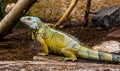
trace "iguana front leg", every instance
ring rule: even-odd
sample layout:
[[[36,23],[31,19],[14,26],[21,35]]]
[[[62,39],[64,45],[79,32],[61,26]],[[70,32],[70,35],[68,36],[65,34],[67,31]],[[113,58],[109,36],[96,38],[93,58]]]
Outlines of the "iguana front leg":
[[[63,57],[62,60],[65,61],[72,60],[73,61],[77,60],[76,53],[77,55],[77,51],[75,49],[71,48],[62,48],[61,52],[62,52],[64,56],[65,56],[67,57]]]
[[[32,38],[32,40],[35,40],[36,36],[35,38],[35,33],[31,32]]]
[[[39,38],[39,42],[41,43],[43,51],[42,53],[38,53],[38,55],[44,56],[49,54],[48,46],[47,45],[44,40],[44,39],[41,38],[43,37]]]
[[[66,11],[63,15],[55,25],[50,25],[54,27],[52,28],[55,28],[60,25],[63,21],[67,19],[67,18],[71,12],[73,8],[76,4],[78,0],[72,0],[71,4],[70,5]],[[61,28],[63,28],[63,26],[58,27]]]

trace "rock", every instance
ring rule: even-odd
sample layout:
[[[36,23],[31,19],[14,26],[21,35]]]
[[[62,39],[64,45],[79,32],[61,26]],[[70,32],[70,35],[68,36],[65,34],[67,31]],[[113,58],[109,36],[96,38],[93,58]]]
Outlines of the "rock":
[[[107,64],[101,62],[99,63],[89,62],[51,62],[35,61],[0,61],[0,71],[120,71],[120,65],[118,64],[109,64],[111,63]]]
[[[94,13],[92,17],[92,25],[99,27],[107,28],[112,27],[120,26],[120,7],[118,6],[114,6],[110,7],[107,7],[100,10]]]
[[[120,42],[112,40],[108,41],[106,41],[102,43],[92,47],[92,49],[97,50],[95,51],[100,51],[104,52],[111,53],[119,54],[120,52]]]
[[[120,37],[120,29],[119,29],[115,31],[113,31],[113,32],[108,34],[107,36],[110,37],[116,37],[116,38]]]
[[[56,62],[56,61],[45,58],[44,58],[40,56],[34,56],[33,59],[35,61],[44,61],[48,62],[46,61],[51,62]]]

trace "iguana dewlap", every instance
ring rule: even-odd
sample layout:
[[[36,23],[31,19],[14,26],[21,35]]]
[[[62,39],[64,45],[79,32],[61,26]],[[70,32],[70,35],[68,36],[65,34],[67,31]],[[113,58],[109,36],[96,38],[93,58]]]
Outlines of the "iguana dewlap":
[[[74,61],[78,59],[76,58],[83,58],[87,59],[96,60],[107,61],[120,62],[120,57],[119,55],[111,54],[95,51],[80,45],[79,42],[78,42],[69,36],[64,33],[48,27],[45,23],[40,20],[39,18],[30,16],[25,16],[27,17],[22,17],[20,20],[27,25],[28,25],[31,30],[32,35],[32,39],[35,40],[36,40],[42,44],[43,52],[38,54],[41,55],[49,55],[49,52],[53,52],[52,53],[65,56],[64,61],[70,60]]]

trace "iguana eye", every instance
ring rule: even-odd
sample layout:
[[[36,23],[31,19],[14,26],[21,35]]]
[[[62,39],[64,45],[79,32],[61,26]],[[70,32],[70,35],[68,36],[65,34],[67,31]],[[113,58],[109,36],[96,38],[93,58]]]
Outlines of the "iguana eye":
[[[31,20],[31,18],[27,18],[27,20]]]

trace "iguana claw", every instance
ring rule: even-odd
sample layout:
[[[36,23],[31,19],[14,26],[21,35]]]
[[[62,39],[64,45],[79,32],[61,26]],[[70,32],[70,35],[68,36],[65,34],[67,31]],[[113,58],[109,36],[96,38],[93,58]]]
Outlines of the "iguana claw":
[[[50,26],[54,28],[56,28],[55,24],[47,24]],[[64,28],[64,26],[59,26],[60,29]]]

